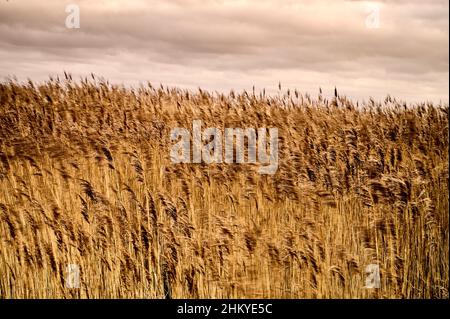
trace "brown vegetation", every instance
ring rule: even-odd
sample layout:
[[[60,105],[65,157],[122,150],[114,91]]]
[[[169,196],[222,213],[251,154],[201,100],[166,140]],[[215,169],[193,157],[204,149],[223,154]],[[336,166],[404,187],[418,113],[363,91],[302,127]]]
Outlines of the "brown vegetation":
[[[247,92],[225,95],[148,86],[132,90],[114,86],[95,80],[76,83],[68,76],[64,81],[52,80],[41,85],[10,82],[0,84],[0,298],[245,298],[448,298],[449,250],[448,165],[448,105],[404,105],[390,98],[379,104],[371,100],[358,106],[340,96],[328,101],[321,96],[316,99],[290,91],[270,97],[262,93]],[[280,165],[275,175],[259,175],[254,164],[171,164],[169,132],[174,127],[190,127],[193,119],[201,119],[206,127],[275,127],[279,129],[280,147]],[[365,266],[379,263],[381,276],[381,289],[365,289]],[[66,264],[79,264],[81,271],[81,289],[65,288]]]

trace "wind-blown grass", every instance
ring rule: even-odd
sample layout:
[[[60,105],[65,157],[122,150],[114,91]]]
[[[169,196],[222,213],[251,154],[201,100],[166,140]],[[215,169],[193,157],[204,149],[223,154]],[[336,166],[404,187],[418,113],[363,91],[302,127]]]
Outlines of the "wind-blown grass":
[[[56,79],[43,84],[9,82],[0,84],[0,298],[369,298],[448,298],[449,250],[448,171],[448,105],[404,105],[388,97],[382,104],[370,100],[357,106],[343,96],[328,100],[289,91],[274,97],[246,92],[225,95],[149,86],[131,90],[93,80],[76,83],[68,77],[63,81]],[[201,119],[205,127],[275,127],[279,129],[280,149],[278,171],[273,175],[259,175],[254,164],[171,164],[169,156],[171,143],[169,133],[175,127],[190,127],[193,119]],[[365,289],[365,267],[370,264],[379,264],[382,286],[378,289]],[[70,289],[65,286],[67,264],[79,264],[81,272],[81,289]]]

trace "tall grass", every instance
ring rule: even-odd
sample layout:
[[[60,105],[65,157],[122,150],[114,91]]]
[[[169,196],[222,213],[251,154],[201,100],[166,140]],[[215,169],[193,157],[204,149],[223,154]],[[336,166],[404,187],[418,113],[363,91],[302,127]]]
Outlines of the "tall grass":
[[[389,97],[381,104],[372,100],[356,105],[340,95],[329,101],[319,95],[316,99],[291,90],[272,97],[261,93],[246,92],[224,95],[202,91],[195,92],[148,85],[137,89],[127,89],[96,80],[72,81],[69,75],[64,80],[53,79],[43,84],[6,82],[0,84],[0,298],[377,298],[448,298],[449,270],[448,143],[448,105],[405,105]],[[193,119],[201,119],[205,127],[277,127],[280,140],[279,168],[275,175],[260,175],[252,164],[171,164],[169,154],[171,128],[191,127]],[[370,263],[380,266],[381,285],[379,289],[365,289],[365,269]],[[67,264],[78,264],[81,271],[80,289],[66,288]]]

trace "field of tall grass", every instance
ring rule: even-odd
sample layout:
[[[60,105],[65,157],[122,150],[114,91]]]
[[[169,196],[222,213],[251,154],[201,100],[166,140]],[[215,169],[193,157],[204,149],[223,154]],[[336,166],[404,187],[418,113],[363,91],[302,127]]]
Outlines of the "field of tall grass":
[[[448,105],[419,104],[407,105],[388,96],[382,103],[370,99],[357,103],[337,94],[331,99],[283,90],[269,96],[262,92],[231,92],[226,95],[201,90],[193,91],[147,85],[133,89],[116,86],[95,78],[74,82],[68,74],[64,79],[53,79],[41,84],[10,81],[0,83],[0,298],[448,298],[449,278]],[[258,175],[257,164],[173,164],[170,160],[170,130],[176,127],[190,127],[197,118],[210,127],[274,127],[279,129],[279,167],[274,175]],[[366,267],[372,264],[379,266],[381,281],[380,288],[365,289]],[[80,265],[80,288],[68,288],[67,284],[67,264]]]

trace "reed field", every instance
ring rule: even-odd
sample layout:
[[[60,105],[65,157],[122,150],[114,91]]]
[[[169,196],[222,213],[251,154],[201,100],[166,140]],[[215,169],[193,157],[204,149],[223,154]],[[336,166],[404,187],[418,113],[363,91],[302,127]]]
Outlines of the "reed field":
[[[0,84],[0,298],[449,298],[449,227],[448,104],[406,104],[391,97],[379,102],[369,99],[356,103],[338,93],[331,98],[280,88],[279,92],[270,95],[262,91],[246,91],[223,94],[201,90],[191,91],[147,84],[135,89],[117,86],[94,77],[76,82],[68,74],[64,79],[54,78],[44,83],[5,81]],[[257,172],[258,164],[173,164],[170,159],[170,130],[176,127],[191,128],[193,120],[202,120],[204,127],[274,127],[279,129],[279,167],[274,175],[262,175]],[[380,288],[365,289],[366,266],[378,264],[381,281]],[[66,287],[68,264],[80,265],[80,288]]]

